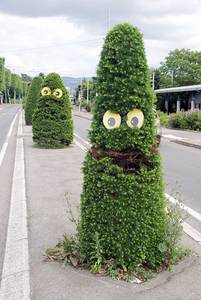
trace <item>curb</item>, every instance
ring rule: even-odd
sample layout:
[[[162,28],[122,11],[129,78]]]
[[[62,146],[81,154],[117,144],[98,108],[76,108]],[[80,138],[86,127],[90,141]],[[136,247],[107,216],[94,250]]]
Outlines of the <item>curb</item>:
[[[173,141],[172,139],[171,143],[172,142],[183,145],[189,147],[195,148],[201,150],[201,145],[199,145],[191,143],[184,141],[175,140]]]
[[[185,132],[194,133],[201,134],[201,131],[197,131],[188,129],[175,128],[169,127],[161,126],[162,129],[165,129],[175,131],[181,131]]]

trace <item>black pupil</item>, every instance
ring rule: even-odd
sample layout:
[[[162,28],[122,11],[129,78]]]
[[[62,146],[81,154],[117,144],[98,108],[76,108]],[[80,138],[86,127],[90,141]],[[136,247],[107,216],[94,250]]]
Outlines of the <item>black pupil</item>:
[[[131,123],[133,126],[137,126],[139,122],[138,118],[137,117],[133,117],[131,120]]]
[[[45,92],[46,95],[48,92],[48,90],[43,91]]]
[[[110,126],[114,126],[116,122],[115,123],[115,118],[114,117],[110,117],[108,120],[108,125]]]
[[[59,96],[60,94],[58,90],[56,93],[56,96]]]

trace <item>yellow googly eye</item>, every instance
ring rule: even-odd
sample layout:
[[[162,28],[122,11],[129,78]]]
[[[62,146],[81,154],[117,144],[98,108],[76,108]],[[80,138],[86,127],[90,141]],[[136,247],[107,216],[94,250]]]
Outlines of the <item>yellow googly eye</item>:
[[[48,87],[44,87],[41,91],[41,95],[43,96],[47,96],[51,95],[51,89]]]
[[[63,91],[60,89],[58,88],[53,91],[53,95],[58,98],[61,98],[63,95]]]
[[[141,128],[144,122],[144,115],[142,111],[138,109],[133,109],[132,111],[128,112],[127,117],[127,121],[126,121],[128,126],[131,128],[135,128],[136,127]]]
[[[120,114],[115,112],[108,111],[104,114],[103,118],[103,122],[104,126],[108,129],[112,129],[119,128],[121,123],[121,118]]]

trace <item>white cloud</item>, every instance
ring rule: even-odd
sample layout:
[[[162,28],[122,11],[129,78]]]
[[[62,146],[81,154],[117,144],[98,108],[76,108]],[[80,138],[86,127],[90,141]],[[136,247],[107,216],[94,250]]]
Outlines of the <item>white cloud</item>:
[[[201,0],[143,0],[139,1],[129,0],[84,0],[80,1],[64,0],[45,0],[41,1],[19,0],[12,1],[5,0],[1,0],[0,7],[0,37],[1,43],[0,56],[5,56],[7,65],[11,67],[17,72],[26,72],[32,75],[41,71],[46,73],[54,71],[67,75],[78,76],[90,76],[95,74],[100,52],[103,42],[103,37],[106,33],[108,25],[108,10],[110,7],[111,21],[111,25],[124,21],[128,21],[137,26],[144,35],[146,49],[149,66],[157,66],[162,61],[169,51],[178,48],[187,48],[197,50],[201,50],[200,42],[201,30]]]
[[[54,71],[67,75],[79,76],[81,75],[86,76],[95,74],[96,66],[102,42],[102,38],[98,36],[94,37],[81,28],[76,27],[75,25],[69,22],[63,17],[25,18],[1,14],[0,17],[0,35],[1,43],[0,56],[4,56],[6,59],[6,65],[15,73],[26,72],[30,74],[35,74],[41,71],[46,73]]]

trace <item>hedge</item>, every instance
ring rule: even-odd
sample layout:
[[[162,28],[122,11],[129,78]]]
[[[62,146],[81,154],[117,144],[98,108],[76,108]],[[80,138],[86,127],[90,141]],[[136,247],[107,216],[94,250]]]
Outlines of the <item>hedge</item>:
[[[185,129],[193,130],[197,131],[201,131],[201,111],[198,110],[194,111],[181,112],[174,114],[170,114],[168,117],[168,127],[174,128]]]
[[[38,76],[33,78],[26,100],[25,109],[25,117],[26,125],[32,125],[32,117],[37,105],[37,102],[40,94],[41,88],[43,82],[43,78],[40,76]]]
[[[104,261],[114,259],[119,265],[128,267],[143,264],[155,267],[164,262],[165,258],[161,245],[164,245],[167,219],[165,208],[164,186],[162,176],[160,155],[157,148],[157,142],[153,108],[156,97],[150,87],[149,74],[142,37],[137,28],[127,24],[121,24],[115,26],[106,37],[97,71],[97,83],[98,95],[95,102],[94,112],[90,135],[92,147],[86,157],[84,164],[84,181],[81,199],[81,218],[79,228],[80,249],[87,262],[94,265],[100,258]]]
[[[64,147],[68,145],[72,142],[73,138],[73,125],[71,109],[71,105],[68,93],[64,85],[64,83],[58,74],[54,73],[50,73],[45,79],[42,86],[41,95],[38,101],[37,107],[35,112],[33,116],[33,141],[37,143],[40,147],[47,148],[60,148]]]

